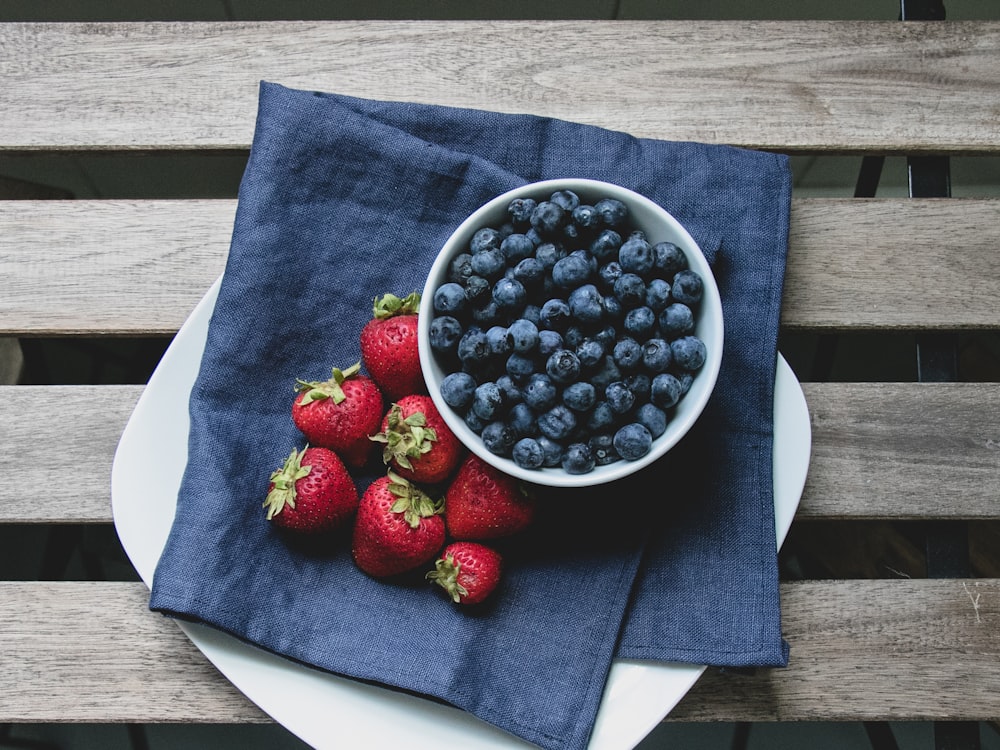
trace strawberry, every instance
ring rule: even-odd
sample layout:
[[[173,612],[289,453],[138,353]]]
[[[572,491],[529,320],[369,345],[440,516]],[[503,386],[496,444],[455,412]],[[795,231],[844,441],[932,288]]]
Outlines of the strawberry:
[[[357,566],[371,576],[381,578],[401,574],[421,566],[432,560],[445,543],[445,530],[442,515],[442,501],[432,499],[418,487],[390,471],[387,475],[376,479],[362,495],[353,531],[352,556]]]
[[[310,444],[336,451],[348,465],[359,468],[366,463],[371,453],[371,442],[368,438],[377,432],[384,407],[381,391],[371,379],[360,374],[360,362],[344,370],[333,368],[331,379],[321,382],[296,380],[296,390],[300,392],[292,404],[292,419]]]
[[[343,462],[334,452],[322,447],[307,447],[301,452],[294,448],[282,467],[274,471],[270,477],[269,491],[264,503],[267,519],[282,528],[302,533],[320,533],[332,530],[344,524],[355,512],[359,503],[357,489]]]
[[[428,393],[419,361],[417,325],[421,295],[416,291],[402,299],[390,293],[375,299],[373,307],[373,318],[365,324],[360,335],[360,344],[363,361],[368,372],[389,400],[413,393]]]
[[[371,439],[383,444],[383,461],[405,478],[418,483],[436,483],[444,481],[458,465],[465,453],[465,448],[446,424],[429,396],[420,394],[411,394],[400,399],[393,404],[382,420],[381,431]]]
[[[448,532],[452,538],[461,540],[490,539],[512,535],[521,531],[530,525],[535,516],[536,502],[526,491],[519,481],[493,467],[471,452],[462,463],[446,490],[445,499],[445,519]]]
[[[426,578],[441,586],[456,603],[467,605],[480,603],[494,591],[499,583],[502,571],[502,557],[497,551],[485,545],[474,542],[460,541],[449,544],[442,552],[435,564],[435,569],[426,574]]]

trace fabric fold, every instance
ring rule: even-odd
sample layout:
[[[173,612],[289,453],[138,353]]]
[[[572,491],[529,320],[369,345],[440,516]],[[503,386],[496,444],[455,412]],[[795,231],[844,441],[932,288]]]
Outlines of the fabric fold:
[[[611,663],[617,657],[738,667],[783,665],[771,457],[773,393],[778,322],[787,246],[790,179],[786,156],[723,146],[657,141],[556,119],[395,102],[380,102],[262,83],[254,140],[240,192],[230,251],[190,407],[189,462],[180,487],[176,517],[153,580],[150,609],[211,625],[271,651],[327,671],[439,698],[544,748],[586,748]],[[347,542],[319,550],[290,542],[265,523],[261,509],[269,474],[302,439],[288,416],[296,378],[320,378],[360,360],[358,337],[376,295],[419,290],[443,241],[469,213],[495,195],[527,182],[557,177],[585,177],[613,182],[643,193],[677,216],[713,259],[727,323],[723,369],[711,403],[692,434],[667,458],[618,487],[546,493],[541,517],[527,536],[504,544],[508,574],[490,606],[471,614],[428,592],[423,581],[385,582],[369,579],[352,564]],[[377,474],[358,474],[360,491]]]

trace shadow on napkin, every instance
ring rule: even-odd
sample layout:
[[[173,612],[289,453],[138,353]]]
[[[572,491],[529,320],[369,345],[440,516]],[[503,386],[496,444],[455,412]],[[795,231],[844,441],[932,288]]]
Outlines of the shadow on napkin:
[[[786,157],[726,147],[636,139],[626,134],[548,118],[365,100],[264,84],[261,88],[253,147],[241,187],[230,252],[191,401],[190,459],[179,493],[176,517],[153,579],[151,609],[212,625],[278,654],[331,672],[441,699],[542,747],[578,750],[587,744],[614,656],[732,666],[781,666],[786,658],[781,640],[770,454],[777,329],[787,240],[789,180]],[[509,544],[507,577],[489,609],[469,615],[419,584],[375,582],[353,567],[347,547],[332,544],[327,551],[289,545],[265,522],[261,507],[270,471],[302,440],[288,417],[295,378],[316,379],[359,360],[358,335],[376,295],[420,290],[439,247],[466,215],[490,198],[525,182],[567,176],[607,180],[643,193],[673,212],[714,257],[726,318],[726,345],[718,387],[697,429],[670,458],[627,486],[564,494],[551,500],[542,521],[523,541]]]

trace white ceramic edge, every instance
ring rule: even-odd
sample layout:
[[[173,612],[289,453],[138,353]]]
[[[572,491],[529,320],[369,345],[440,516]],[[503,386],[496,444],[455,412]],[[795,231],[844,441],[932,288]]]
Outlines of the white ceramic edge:
[[[445,276],[451,258],[462,251],[476,228],[499,225],[507,206],[514,197],[526,195],[546,195],[558,189],[572,190],[582,195],[616,197],[630,203],[633,214],[657,214],[663,217],[672,232],[671,236],[649,235],[650,242],[673,241],[685,251],[690,267],[701,275],[705,288],[701,309],[710,309],[711,315],[700,315],[696,322],[696,333],[708,342],[716,342],[716,346],[709,346],[706,360],[691,390],[677,407],[670,423],[670,434],[657,439],[650,454],[637,462],[619,461],[581,475],[572,475],[554,468],[533,470],[521,468],[514,461],[493,455],[442,398],[438,389],[431,386],[430,395],[445,422],[476,455],[508,474],[530,483],[563,487],[583,487],[615,481],[650,464],[674,446],[697,420],[707,404],[715,385],[723,354],[724,328],[720,296],[713,272],[699,245],[681,223],[662,207],[645,196],[616,184],[581,178],[562,178],[529,183],[496,196],[467,217],[451,235],[432,265],[422,294],[418,330],[420,360],[426,378],[430,372],[439,380],[443,375],[429,344],[429,325],[434,316],[431,287],[438,285]],[[639,217],[637,224],[646,223]]]
[[[453,707],[315,670],[274,655],[207,626],[177,621],[178,625],[218,670],[268,715],[311,746],[324,749],[367,742],[438,750],[446,741],[471,750],[514,750],[533,746]],[[216,281],[179,331],[147,385],[121,437],[113,463],[111,481],[113,518],[122,545],[143,581],[149,586],[172,524],[178,490],[187,458],[188,402],[199,365],[220,280]],[[591,750],[629,750],[641,741],[672,709],[705,670],[703,666],[617,660],[613,663],[590,745]],[[776,531],[779,544],[792,522],[808,468],[811,435],[807,407],[800,386],[783,358],[779,358],[775,391],[775,470]]]

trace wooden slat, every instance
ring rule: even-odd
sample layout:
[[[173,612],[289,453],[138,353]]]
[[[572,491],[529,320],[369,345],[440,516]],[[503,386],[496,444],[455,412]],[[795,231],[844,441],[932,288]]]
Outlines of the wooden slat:
[[[782,584],[783,630],[792,650],[788,669],[760,670],[755,676],[721,675],[711,668],[669,717],[673,720],[921,720],[933,718],[980,720],[996,717],[1000,690],[1000,580],[979,579],[817,582]],[[0,583],[0,666],[6,688],[0,692],[0,722],[260,722],[268,719],[213,669],[171,620],[147,611],[147,590],[142,583]]]
[[[862,384],[807,383],[803,385],[812,418],[813,455],[797,520],[844,519],[1000,519],[1000,448],[1000,389],[989,383],[937,384]],[[19,481],[0,484],[0,523],[111,522],[109,475],[118,440],[142,388],[138,386],[0,386],[0,476],[19,477]],[[24,486],[45,487],[45,493],[25,493]],[[53,446],[58,446],[58,463],[52,464]],[[72,414],[72,428],[68,430],[66,414]]]
[[[531,113],[586,122],[649,137],[697,140],[793,151],[997,152],[996,114],[1000,101],[1000,22],[899,23],[867,21],[333,21],[329,22],[16,24],[0,25],[0,108],[0,149],[245,149],[252,137],[258,81],[265,79],[292,86],[368,97]]]
[[[233,200],[108,201],[0,201],[0,276],[4,281],[4,294],[0,296],[0,335],[172,335],[224,267],[236,206]],[[995,252],[1000,236],[1000,199],[909,200],[795,199],[791,210],[789,258],[782,319],[785,328],[801,330],[972,329],[1000,327],[1000,253]]]

